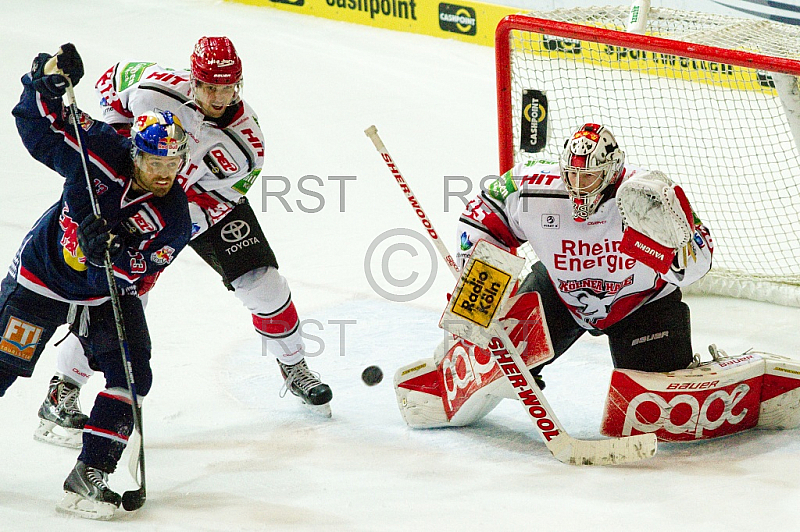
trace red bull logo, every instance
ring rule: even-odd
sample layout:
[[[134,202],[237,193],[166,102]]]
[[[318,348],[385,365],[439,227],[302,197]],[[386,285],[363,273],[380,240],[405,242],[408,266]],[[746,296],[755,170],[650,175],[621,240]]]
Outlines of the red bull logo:
[[[150,258],[153,263],[160,265],[168,264],[173,260],[175,249],[169,246],[165,246],[160,249],[152,253]]]
[[[179,142],[175,138],[169,137],[164,137],[166,138],[159,139],[158,146],[159,151],[166,150],[171,153],[177,151],[180,146]]]
[[[74,257],[77,256],[79,250],[77,236],[78,223],[77,223],[68,215],[69,209],[65,203],[59,219],[59,225],[63,232],[60,242],[61,246]]]
[[[64,259],[67,264],[76,271],[83,271],[87,269],[86,260],[78,244],[77,234],[78,224],[68,215],[69,209],[65,203],[58,222],[63,233],[60,242]]]
[[[2,337],[0,340],[0,351],[7,353],[15,357],[28,361],[32,359],[39,341],[43,333],[43,328],[30,323],[15,317],[11,316]]]

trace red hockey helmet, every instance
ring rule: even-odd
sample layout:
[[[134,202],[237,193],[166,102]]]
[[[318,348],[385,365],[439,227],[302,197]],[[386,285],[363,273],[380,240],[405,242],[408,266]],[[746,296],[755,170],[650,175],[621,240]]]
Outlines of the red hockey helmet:
[[[231,40],[226,37],[204,37],[197,42],[191,55],[191,72],[194,79],[205,83],[219,85],[228,85],[237,83],[242,80],[242,63]]]

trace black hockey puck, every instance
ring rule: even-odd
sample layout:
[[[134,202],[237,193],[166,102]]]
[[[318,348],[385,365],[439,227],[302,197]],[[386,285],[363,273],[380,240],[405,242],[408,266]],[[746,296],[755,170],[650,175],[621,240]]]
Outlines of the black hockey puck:
[[[383,372],[378,366],[372,365],[364,369],[361,376],[364,383],[369,386],[373,386],[381,382],[383,377]]]

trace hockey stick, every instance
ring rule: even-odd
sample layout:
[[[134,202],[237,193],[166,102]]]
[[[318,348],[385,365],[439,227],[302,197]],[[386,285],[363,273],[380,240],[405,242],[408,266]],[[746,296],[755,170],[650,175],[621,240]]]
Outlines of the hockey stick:
[[[491,352],[493,357],[514,389],[521,404],[553,456],[561,462],[576,465],[606,465],[628,463],[651,457],[657,452],[657,441],[654,434],[647,434],[618,438],[611,438],[600,440],[580,440],[569,435],[564,429],[525,365],[519,352],[501,325],[494,321],[487,331],[501,340],[509,358]],[[409,198],[413,197],[406,183],[377,133],[376,126],[371,126],[364,131],[372,141],[401,187]],[[429,234],[437,244],[437,248],[456,279],[461,277],[452,258],[434,230],[430,222],[416,203],[412,203]],[[521,375],[525,381],[524,385],[510,381],[510,375]]]
[[[113,267],[108,247],[104,257],[104,268],[109,289],[119,346],[123,361],[124,374],[131,394],[131,400],[134,422],[134,429],[139,432],[140,438],[138,456],[140,479],[135,479],[139,485],[139,489],[124,492],[122,499],[122,506],[127,511],[137,510],[143,506],[146,500],[144,449],[141,439],[143,439],[141,407],[138,403],[138,398],[127,341],[117,286],[114,278]],[[87,161],[88,157],[82,138],[81,127],[73,88],[71,82],[67,85],[66,93],[69,110],[73,123],[92,209],[94,215],[100,218],[101,214],[93,183],[89,174]]]
[[[392,173],[401,189],[410,203],[445,262],[456,275],[458,278],[458,267],[444,244],[434,229],[430,221],[416,198],[386,149],[377,132],[377,128],[373,125],[365,130],[365,134],[369,137],[382,157],[387,166]]]

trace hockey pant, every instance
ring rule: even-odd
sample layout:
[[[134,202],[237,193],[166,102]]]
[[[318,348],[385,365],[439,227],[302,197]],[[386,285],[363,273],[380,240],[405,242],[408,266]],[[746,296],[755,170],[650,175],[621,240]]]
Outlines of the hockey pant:
[[[68,379],[81,387],[85,384],[98,368],[96,362],[90,360],[87,356],[76,332],[75,334],[69,334],[57,343],[58,348],[57,359],[57,371]],[[149,295],[149,293],[139,297],[143,308],[146,308]]]
[[[262,338],[264,350],[270,353],[283,363],[290,365],[298,363],[304,356],[304,344],[301,334],[299,320],[286,279],[278,271],[278,263],[253,211],[246,199],[242,198],[235,208],[220,221],[197,236],[190,242],[190,246],[220,275],[224,283],[252,314],[253,325]]]
[[[668,295],[646,304],[605,330],[588,330],[590,334],[596,336],[607,335],[614,368],[654,372],[666,372],[686,368],[691,364],[693,357],[691,342],[689,307],[681,301],[681,291],[677,289]],[[543,264],[537,261],[520,287],[520,292],[538,291],[540,295],[555,355],[554,360],[559,357],[587,331],[579,325],[557,293]]]
[[[79,459],[88,465],[110,473],[114,471],[133,427],[131,396],[125,375],[125,367],[120,347],[112,305],[109,301],[97,306],[78,307],[73,318],[86,324],[85,336],[80,336],[80,343],[106,377],[106,389],[98,394],[83,433],[83,447]],[[18,376],[29,377],[45,345],[60,325],[72,323],[73,319],[69,304],[39,295],[18,285],[12,276],[7,276],[0,290],[0,323],[4,332],[0,354],[0,396]],[[152,381],[150,362],[151,344],[141,301],[136,296],[121,296],[120,301],[132,371],[139,399],[148,394]]]

